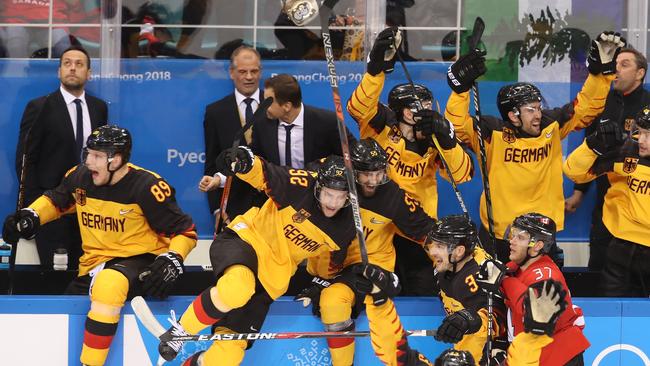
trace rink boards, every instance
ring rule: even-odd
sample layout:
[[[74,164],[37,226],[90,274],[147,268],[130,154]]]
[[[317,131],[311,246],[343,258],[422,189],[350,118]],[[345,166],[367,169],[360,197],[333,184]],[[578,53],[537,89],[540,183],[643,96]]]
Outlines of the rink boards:
[[[89,305],[87,297],[65,296],[0,296],[0,326],[3,336],[0,345],[0,365],[77,365],[83,337],[84,324]],[[586,324],[585,333],[593,346],[585,352],[585,365],[602,366],[650,366],[650,338],[646,332],[650,327],[650,300],[576,299],[575,304],[581,306],[585,314]],[[331,364],[325,339],[306,339],[301,340],[271,340],[257,341],[246,354],[243,365],[274,365],[313,366]],[[117,334],[113,341],[107,365],[142,366],[155,364],[157,359],[157,340],[144,329],[127,305],[124,310]],[[282,298],[274,303],[261,332],[294,331],[323,331],[319,320],[312,316],[311,312],[289,298]],[[442,319],[443,313],[439,300],[432,298],[398,298],[396,305],[405,329],[425,329],[436,328]],[[192,297],[174,297],[167,301],[152,301],[150,304],[159,321],[166,326],[169,308],[181,313],[190,303]],[[409,343],[433,360],[447,346],[430,338],[410,337]],[[358,339],[354,365],[379,365],[367,339]],[[188,343],[177,360],[166,365],[180,365],[180,359],[206,347],[208,343]],[[367,320],[363,312],[357,320],[357,330],[368,330]]]

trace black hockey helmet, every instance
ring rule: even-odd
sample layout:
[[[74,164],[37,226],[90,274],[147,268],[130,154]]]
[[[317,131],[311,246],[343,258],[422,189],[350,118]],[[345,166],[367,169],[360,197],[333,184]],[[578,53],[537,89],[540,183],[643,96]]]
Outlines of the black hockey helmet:
[[[349,188],[347,183],[345,167],[343,159],[341,156],[331,155],[325,159],[318,171],[317,184],[321,187],[325,187],[338,190],[347,191]]]
[[[387,163],[388,155],[375,139],[367,138],[353,142],[350,154],[354,169],[357,171],[374,171],[386,169],[388,164]]]
[[[419,84],[414,84],[415,88],[415,94],[414,96],[413,88],[410,83],[405,83],[397,85],[391,89],[388,95],[388,106],[396,115],[398,121],[403,121],[403,109],[407,108],[411,110],[416,110],[417,103],[416,102],[418,99],[421,103],[429,101],[427,102],[434,100],[430,90],[424,86]]]
[[[650,105],[644,107],[638,112],[636,116],[635,121],[637,127],[650,130]]]
[[[509,121],[508,113],[512,111],[518,113],[518,108],[525,104],[535,102],[542,102],[543,100],[540,90],[534,84],[523,82],[503,86],[499,91],[497,97],[497,102],[498,108],[504,121]]]
[[[506,230],[506,238],[510,238],[511,228],[514,227],[529,233],[531,238],[531,245],[541,240],[545,244],[541,251],[544,253],[549,253],[556,244],[556,224],[552,219],[544,215],[537,213],[526,213],[515,218],[513,222]]]
[[[477,230],[475,224],[464,215],[450,215],[440,218],[427,235],[426,243],[427,245],[434,241],[447,244],[449,251],[453,250],[456,246],[461,245],[465,247],[465,255],[470,255],[478,242]]]
[[[99,127],[92,131],[87,140],[86,144],[86,148],[94,150],[106,152],[111,159],[117,152],[122,155],[123,164],[129,161],[132,145],[132,139],[128,130],[116,125],[105,125]]]
[[[475,365],[475,361],[473,357],[470,352],[451,348],[442,352],[435,361],[435,366],[471,366]]]

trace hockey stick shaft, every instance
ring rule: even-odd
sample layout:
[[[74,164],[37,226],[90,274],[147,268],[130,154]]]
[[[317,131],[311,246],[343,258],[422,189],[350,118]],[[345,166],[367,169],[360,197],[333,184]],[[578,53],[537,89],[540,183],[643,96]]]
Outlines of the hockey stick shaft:
[[[254,122],[261,114],[266,112],[266,109],[273,103],[273,98],[269,97],[262,101],[253,115],[251,120],[246,122],[242,128],[237,133],[233,141],[232,148],[236,147],[240,145],[241,140],[246,132],[253,126]],[[232,184],[233,176],[228,176],[221,196],[219,216],[217,214],[215,225],[215,236],[222,220],[227,225],[229,222],[229,218],[226,212],[226,210],[230,193]]]
[[[451,170],[448,164],[443,155],[442,151],[443,151],[435,135],[432,136],[432,140],[439,154],[440,160],[449,177],[449,180],[451,184],[455,194],[458,202],[464,215],[469,219],[469,213],[467,207],[463,198],[457,186],[457,184],[454,178]],[[404,61],[399,50],[398,49],[396,53],[400,63],[402,67],[407,80],[411,86],[413,91],[413,95],[416,101],[416,105],[419,110],[423,109],[422,103],[417,96],[415,85],[412,79]]]
[[[359,206],[353,167],[349,151],[349,143],[347,135],[347,130],[345,125],[342,105],[338,87],[338,79],[334,62],[334,56],[332,48],[329,27],[329,19],[334,7],[339,0],[325,0],[321,6],[319,12],[323,42],[329,77],[337,119],[337,123],[342,152],[346,169],[346,177],[349,188],[350,203],[352,208],[355,227],[359,244],[362,263],[367,264],[368,258]]]
[[[297,339],[322,338],[335,338],[368,337],[372,334],[370,331],[323,332],[269,332],[247,333],[235,333],[201,334],[181,336],[161,337],[166,331],[154,316],[144,299],[140,296],[137,296],[130,302],[135,315],[150,333],[162,341],[167,342],[181,341],[186,342],[218,341],[241,340],[274,340]],[[437,332],[434,328],[424,330],[405,330],[406,336],[434,337]]]

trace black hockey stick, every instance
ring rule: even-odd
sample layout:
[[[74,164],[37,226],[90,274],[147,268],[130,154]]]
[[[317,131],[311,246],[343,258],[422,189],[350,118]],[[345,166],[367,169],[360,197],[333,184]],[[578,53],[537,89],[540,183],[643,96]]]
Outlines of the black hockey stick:
[[[238,147],[246,131],[248,131],[253,125],[255,120],[258,119],[261,114],[266,112],[266,109],[273,103],[273,98],[269,97],[262,101],[253,115],[251,120],[246,122],[242,128],[236,133],[232,146],[233,148]],[[223,190],[220,202],[220,208],[219,215],[217,215],[215,223],[215,236],[222,220],[227,225],[229,222],[229,218],[226,211],[229,196],[232,184],[233,176],[228,176]]]
[[[482,180],[486,202],[486,208],[488,220],[488,230],[493,250],[496,250],[496,239],[494,231],[494,223],[490,190],[487,167],[487,158],[485,146],[481,131],[481,118],[480,103],[478,85],[476,81],[474,81],[471,88],[474,99],[475,114],[474,127],[477,134],[480,153],[479,159],[481,166],[481,172]],[[490,291],[487,295],[487,312],[488,317],[487,338],[485,352],[486,366],[490,366],[490,359],[493,347],[492,337],[494,332],[493,327],[494,314],[493,310],[494,294]],[[485,24],[481,17],[477,17],[475,20],[472,33],[469,39],[469,46],[470,52],[476,49],[478,46],[485,28]]]
[[[329,19],[338,0],[326,0],[322,3],[319,14],[321,25],[321,31],[330,82],[337,119],[337,123],[342,152],[346,169],[346,175],[349,191],[350,201],[353,213],[354,222],[360,249],[361,259],[364,265],[368,263],[367,251],[363,231],[363,227],[360,212],[352,162],[350,157],[349,146],[340,95],[338,88],[338,80],[334,62],[334,56],[332,48],[329,27]]]
[[[438,155],[443,166],[447,173],[458,202],[464,215],[469,219],[470,219],[469,213],[467,207],[463,198],[458,188],[454,178],[451,170],[442,153],[442,149],[435,135],[433,135],[432,140],[435,146],[438,151]],[[416,107],[418,110],[422,110],[423,106],[417,95],[414,83],[406,66],[401,54],[399,50],[395,47],[397,49],[396,53],[399,61],[403,69],[405,75],[412,89],[414,100],[415,98]]]
[[[19,188],[16,206],[16,212],[22,209],[24,205],[26,171],[27,152],[29,147],[29,139],[31,132],[35,125],[40,119],[50,97],[50,93],[45,98],[45,99],[23,139],[23,149],[21,159],[21,168],[19,180]],[[8,282],[7,295],[13,295],[14,284],[15,266],[18,242],[10,246],[12,246],[9,259]]]
[[[492,246],[496,251],[496,239],[494,231],[494,224],[490,187],[488,178],[487,163],[487,157],[484,140],[483,139],[480,124],[481,126],[481,117],[479,93],[477,81],[472,84],[472,93],[474,98],[475,116],[475,120],[474,127],[478,136],[478,141],[480,153],[479,159],[481,166],[482,180],[485,196],[488,221],[488,230],[490,238],[492,242]],[[481,17],[477,17],[474,24],[473,32],[469,39],[469,44],[470,50],[476,49],[482,36],[485,26],[485,25]]]
[[[241,340],[279,340],[294,339],[317,338],[338,338],[361,337],[370,337],[371,331],[353,331],[331,332],[273,332],[212,334],[203,335],[198,334],[183,336],[163,336],[167,330],[160,324],[151,311],[146,302],[141,296],[137,296],[131,300],[131,306],[136,316],[149,332],[157,338],[164,342],[175,342],[179,341],[186,342],[218,341]],[[406,336],[435,337],[437,329],[427,329],[425,330],[405,330]]]

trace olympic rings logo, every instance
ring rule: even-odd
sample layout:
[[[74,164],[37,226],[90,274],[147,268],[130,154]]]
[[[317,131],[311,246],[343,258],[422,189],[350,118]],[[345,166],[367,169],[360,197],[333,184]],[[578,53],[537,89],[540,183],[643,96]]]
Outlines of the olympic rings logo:
[[[616,351],[628,351],[633,353],[639,357],[645,366],[650,366],[650,358],[640,349],[632,345],[626,344],[616,344],[606,348],[599,353],[594,360],[591,366],[599,366],[601,361],[609,354]]]

